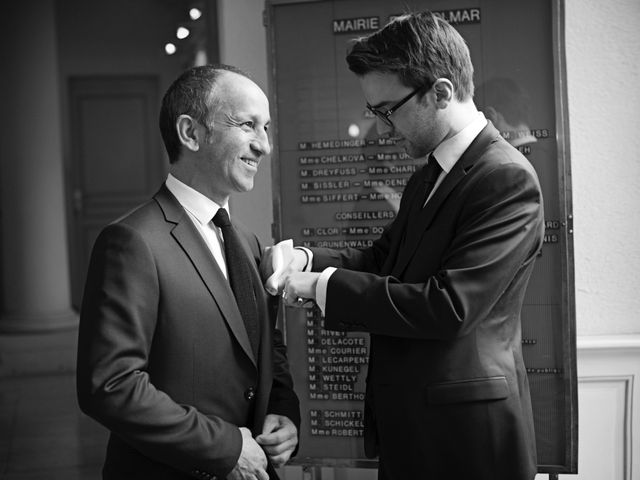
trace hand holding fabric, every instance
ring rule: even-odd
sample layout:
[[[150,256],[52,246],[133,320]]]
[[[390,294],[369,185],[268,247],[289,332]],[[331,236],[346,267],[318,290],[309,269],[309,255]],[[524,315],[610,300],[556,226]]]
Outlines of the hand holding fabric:
[[[316,301],[316,286],[321,273],[313,272],[293,272],[286,277],[282,295],[285,305],[297,307],[310,307]]]
[[[293,241],[288,239],[266,249],[262,257],[260,264],[261,275],[265,284],[265,289],[272,295],[279,295],[283,290],[286,279],[292,272],[300,272],[305,268],[307,261],[307,257],[304,251],[298,250],[293,247]]]
[[[256,442],[262,447],[269,457],[270,461],[277,467],[284,465],[290,458],[298,443],[298,434],[296,426],[288,417],[274,414],[268,414],[265,419],[261,435],[256,437]]]

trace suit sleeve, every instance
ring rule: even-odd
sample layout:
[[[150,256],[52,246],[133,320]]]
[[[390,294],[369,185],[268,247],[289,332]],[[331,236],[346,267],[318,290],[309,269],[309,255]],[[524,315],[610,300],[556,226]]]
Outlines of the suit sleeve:
[[[152,384],[146,369],[157,319],[160,294],[157,274],[156,259],[140,234],[123,224],[115,224],[106,228],[99,236],[94,246],[84,293],[79,332],[77,368],[77,386],[79,405],[83,411],[94,418],[136,449],[156,461],[166,463],[189,474],[197,469],[212,472],[224,478],[235,465],[241,451],[242,439],[237,427],[217,417],[206,416],[190,406],[177,404],[165,393]]]
[[[424,283],[403,283],[395,277],[340,268],[331,276],[328,284],[325,327],[336,329],[364,331],[376,334],[409,338],[448,339],[465,334],[487,316],[519,271],[532,263],[541,246],[543,229],[542,200],[538,180],[532,170],[515,163],[505,163],[494,168],[476,181],[475,185],[462,200],[463,207],[456,225],[456,233],[441,257],[439,269],[426,277]]]
[[[380,237],[375,240],[371,247],[365,249],[347,248],[339,250],[327,248],[309,247],[313,254],[313,271],[321,271],[328,267],[337,267],[357,271],[378,274],[388,258],[392,243],[392,238],[401,235],[402,222],[400,216],[409,209],[408,203],[418,187],[418,175],[414,174],[407,184],[401,200],[398,216],[386,225]]]

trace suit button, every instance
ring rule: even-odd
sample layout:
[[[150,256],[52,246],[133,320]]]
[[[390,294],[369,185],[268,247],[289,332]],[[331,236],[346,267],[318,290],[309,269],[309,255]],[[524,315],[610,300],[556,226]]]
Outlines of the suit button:
[[[248,401],[249,401],[253,400],[256,394],[255,390],[254,386],[250,387],[244,392],[245,399]]]

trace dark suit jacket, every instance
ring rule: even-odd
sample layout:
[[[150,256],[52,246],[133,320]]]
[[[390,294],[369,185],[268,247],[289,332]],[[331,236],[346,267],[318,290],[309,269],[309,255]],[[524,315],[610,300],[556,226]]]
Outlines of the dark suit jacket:
[[[365,447],[368,455],[380,455],[381,469],[388,478],[520,480],[533,478],[536,468],[536,451],[529,388],[522,356],[520,313],[526,286],[543,240],[544,227],[541,189],[534,169],[519,152],[502,139],[491,124],[485,126],[422,210],[423,184],[417,172],[407,184],[398,215],[371,248],[338,250],[314,248],[314,271],[330,266],[340,266],[328,282],[325,328],[371,332],[370,360],[365,407]]]
[[[267,413],[286,415],[299,427],[299,404],[293,388],[280,332],[275,329],[276,305],[270,302],[261,286],[257,269],[253,268],[261,322],[260,357],[254,358],[245,327],[230,287],[197,229],[173,195],[163,186],[153,199],[102,230],[94,246],[84,293],[78,343],[77,385],[80,408],[111,430],[104,470],[105,478],[145,478],[164,479],[225,477],[237,462],[242,442],[238,426],[246,426],[257,434]],[[262,254],[257,237],[237,226],[255,266]]]

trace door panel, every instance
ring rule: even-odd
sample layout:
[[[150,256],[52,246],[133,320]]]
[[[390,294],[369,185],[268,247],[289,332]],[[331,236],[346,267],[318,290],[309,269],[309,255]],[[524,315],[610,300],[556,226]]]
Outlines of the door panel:
[[[157,124],[159,105],[157,78],[149,76],[123,77],[72,77],[69,82],[72,193],[74,204],[71,236],[72,288],[72,298],[74,306],[79,307],[91,249],[97,235],[102,227],[150,197],[158,188],[166,175],[166,164],[161,148],[161,142]]]

